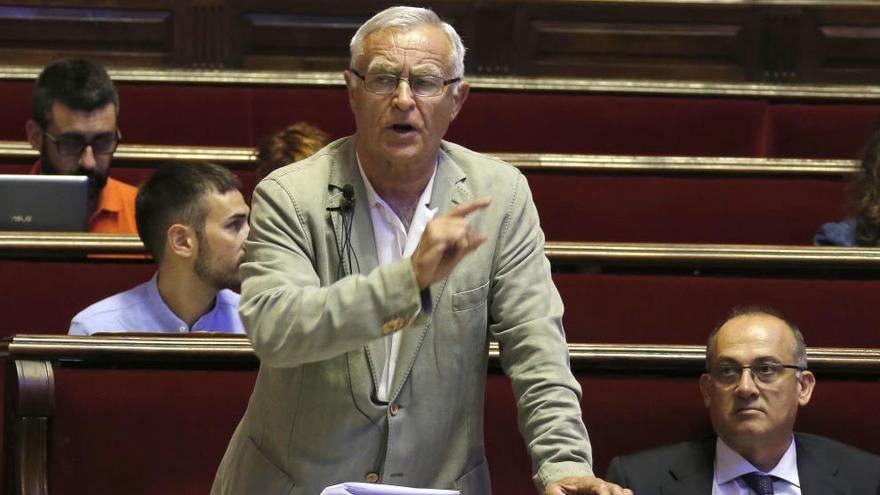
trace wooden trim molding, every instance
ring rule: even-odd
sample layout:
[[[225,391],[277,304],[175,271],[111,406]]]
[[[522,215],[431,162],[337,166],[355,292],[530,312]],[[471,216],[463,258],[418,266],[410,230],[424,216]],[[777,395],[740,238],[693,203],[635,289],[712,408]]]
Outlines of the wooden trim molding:
[[[867,85],[827,84],[796,84],[637,79],[612,79],[524,76],[490,76],[466,75],[473,89],[515,92],[545,92],[604,93],[729,97],[836,100],[880,100],[880,87]],[[137,69],[111,68],[107,70],[116,82],[189,85],[276,86],[315,86],[344,88],[344,82],[341,71],[276,71],[165,69]],[[30,66],[0,66],[0,80],[34,81],[43,67]]]
[[[18,232],[0,231],[0,257],[24,257],[72,254],[146,254],[145,248],[137,235],[131,234],[103,234],[81,233],[41,232]]]
[[[113,368],[128,369],[139,369],[146,363],[167,369],[214,369],[218,366],[249,367],[256,369],[258,360],[247,337],[221,334],[203,334],[177,335],[120,333],[86,337],[62,335],[17,335],[3,339],[0,343],[0,355],[13,362],[27,362],[74,363],[79,367],[99,369],[111,364]],[[702,372],[705,358],[705,345],[600,344],[568,343],[572,369],[585,372],[608,370],[639,373],[660,370]],[[880,377],[880,349],[866,348],[836,348],[814,347],[808,349],[810,369],[826,375],[838,374]],[[54,405],[44,399],[55,392],[47,388],[50,380],[41,368],[29,364],[15,371],[17,375],[26,377],[27,392],[39,389],[44,391],[31,394],[25,402],[18,401],[31,413],[49,414]],[[500,350],[497,343],[492,342],[488,351],[491,366],[500,366]]]
[[[553,171],[615,173],[621,172],[634,173],[670,174],[683,173],[712,174],[784,175],[824,175],[841,176],[855,174],[860,166],[857,160],[782,158],[659,156],[560,154],[544,153],[519,153],[487,152],[486,154],[500,159],[526,172],[535,171]],[[165,145],[145,145],[121,144],[114,155],[113,167],[142,167],[159,161],[188,160],[205,160],[223,164],[233,170],[250,170],[256,161],[255,149],[231,147],[200,147]],[[0,141],[0,162],[33,163],[38,157],[38,153],[25,141]]]
[[[5,402],[4,481],[6,493],[21,495],[48,495],[48,454],[50,420],[54,412],[54,380],[52,363],[44,360],[16,359],[7,359]]]
[[[692,266],[733,266],[741,268],[751,268],[767,266],[798,268],[810,267],[841,268],[857,266],[863,268],[880,268],[880,250],[869,248],[826,247],[806,246],[742,245],[707,244],[598,243],[546,242],[545,247],[546,256],[555,263],[635,265]]]
[[[880,249],[870,248],[758,245],[647,243],[577,242],[561,242],[547,241],[544,252],[553,264],[586,265],[676,266],[748,268],[769,267],[798,269],[807,268],[836,269],[857,267],[861,269],[880,270]],[[108,234],[45,232],[0,232],[0,258],[33,257],[97,254],[144,254],[145,250],[139,238],[132,234]]]

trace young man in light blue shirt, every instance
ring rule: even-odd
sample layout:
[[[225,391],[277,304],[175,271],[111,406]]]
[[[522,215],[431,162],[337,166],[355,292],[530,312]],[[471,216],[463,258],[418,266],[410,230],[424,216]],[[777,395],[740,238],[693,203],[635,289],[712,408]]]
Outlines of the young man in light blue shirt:
[[[158,270],[150,280],[127,291],[114,295],[88,307],[73,318],[69,331],[70,335],[89,335],[102,332],[148,332],[171,333],[206,332],[244,333],[238,310],[239,295],[229,289],[240,285],[239,266],[244,258],[244,242],[249,232],[248,219],[249,209],[240,193],[240,181],[224,167],[208,163],[170,163],[161,166],[139,189],[136,204],[138,232],[146,248],[158,263]]]

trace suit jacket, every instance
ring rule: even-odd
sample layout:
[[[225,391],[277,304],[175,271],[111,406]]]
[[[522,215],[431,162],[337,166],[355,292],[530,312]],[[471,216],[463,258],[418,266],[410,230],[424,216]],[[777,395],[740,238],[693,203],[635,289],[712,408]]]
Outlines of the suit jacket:
[[[535,484],[540,488],[565,476],[591,475],[590,445],[579,412],[580,387],[569,370],[567,348],[561,324],[562,302],[553,284],[537,214],[523,175],[511,165],[443,142],[430,205],[440,215],[464,201],[491,195],[491,206],[468,217],[490,239],[460,262],[449,276],[420,294],[409,259],[379,266],[364,186],[357,166],[353,137],[332,143],[309,159],[276,171],[259,184],[254,195],[240,312],[262,366],[246,413],[236,431],[215,479],[213,494],[318,494],[323,487],[341,482],[370,480],[397,485],[461,490],[463,494],[489,494],[489,475],[483,449],[483,403],[489,336],[496,338],[502,347],[502,364],[518,399],[519,425],[532,455]],[[384,335],[402,331],[399,358],[389,392],[389,405],[374,399],[385,358]],[[351,184],[354,190],[354,210],[341,208],[343,186]],[[351,276],[340,277],[339,270],[348,270],[345,238],[353,251]],[[346,215],[352,215],[350,234],[345,232]]]
[[[714,472],[715,437],[701,442],[681,443],[613,459],[608,467],[607,480],[632,489],[636,495],[711,495]],[[795,433],[798,472],[802,495],[853,495],[880,494],[880,457],[827,438],[803,433]]]

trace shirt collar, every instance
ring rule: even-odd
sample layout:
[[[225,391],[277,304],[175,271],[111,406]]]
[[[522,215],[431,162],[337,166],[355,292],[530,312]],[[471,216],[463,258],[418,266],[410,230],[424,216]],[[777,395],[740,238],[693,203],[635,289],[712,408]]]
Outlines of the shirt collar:
[[[122,210],[124,201],[121,191],[116,185],[114,180],[108,177],[104,187],[100,193],[97,206],[96,211],[105,211],[117,213]]]
[[[414,218],[418,218],[427,215],[429,221],[436,212],[436,208],[432,209],[428,207],[431,199],[435,177],[439,163],[439,156],[429,180],[418,201],[417,208]],[[358,166],[358,169],[365,187],[368,201],[371,208],[375,208],[380,206],[389,212],[392,211],[389,205],[377,193],[363,170],[359,156],[355,152]]]
[[[716,443],[715,468],[716,482],[719,486],[734,480],[745,474],[757,471],[757,472],[774,476],[796,486],[800,487],[797,465],[797,456],[794,438],[793,436],[784,455],[773,469],[766,473],[757,468],[730,447],[718,436]]]
[[[165,331],[174,331],[179,332],[182,327],[188,330],[187,326],[168,306],[162,297],[158,289],[158,270],[153,276],[148,283],[147,300],[147,304]]]

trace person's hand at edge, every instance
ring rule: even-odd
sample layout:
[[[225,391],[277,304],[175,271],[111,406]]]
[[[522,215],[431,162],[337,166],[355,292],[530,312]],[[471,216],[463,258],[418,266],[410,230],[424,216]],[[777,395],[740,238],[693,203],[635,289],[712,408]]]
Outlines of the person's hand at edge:
[[[595,477],[568,477],[549,485],[545,491],[545,495],[633,495],[633,491]]]

